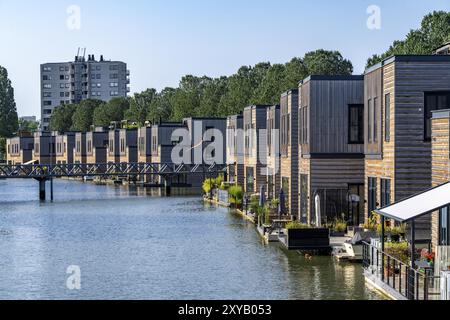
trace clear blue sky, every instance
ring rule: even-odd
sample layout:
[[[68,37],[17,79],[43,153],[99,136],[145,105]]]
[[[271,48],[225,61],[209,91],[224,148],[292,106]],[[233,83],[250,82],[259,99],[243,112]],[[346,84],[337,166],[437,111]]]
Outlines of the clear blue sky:
[[[46,62],[68,61],[74,58],[78,47],[87,47],[87,51],[96,55],[104,54],[105,58],[126,61],[131,72],[131,91],[136,92],[152,87],[160,89],[166,86],[176,86],[181,76],[187,74],[215,76],[233,74],[241,65],[252,65],[258,62],[284,63],[296,56],[303,56],[305,52],[321,48],[337,50],[354,63],[355,73],[362,73],[368,56],[385,51],[394,39],[403,39],[410,29],[418,28],[422,17],[433,10],[450,10],[450,0],[311,0],[173,0],[127,1],[47,0],[36,1],[0,0],[0,33],[1,37],[0,64],[7,68],[13,83],[19,115],[40,115],[39,64]],[[366,12],[369,5],[378,5],[381,10],[381,30],[368,30],[366,23],[369,16]],[[81,29],[74,31],[67,28],[67,8],[74,4],[81,8]]]

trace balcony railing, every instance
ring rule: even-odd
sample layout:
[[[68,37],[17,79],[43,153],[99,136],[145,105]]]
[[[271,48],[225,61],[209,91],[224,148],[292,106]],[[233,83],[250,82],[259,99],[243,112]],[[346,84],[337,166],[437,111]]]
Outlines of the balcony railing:
[[[367,273],[376,277],[380,281],[399,294],[403,297],[409,300],[440,300],[440,277],[433,275],[433,269],[413,268],[409,265],[390,255],[373,245],[364,242],[363,247],[363,267]]]

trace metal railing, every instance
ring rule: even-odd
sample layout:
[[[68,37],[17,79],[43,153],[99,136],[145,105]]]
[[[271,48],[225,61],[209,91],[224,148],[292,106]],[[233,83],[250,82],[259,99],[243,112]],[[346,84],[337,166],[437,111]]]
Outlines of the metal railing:
[[[440,295],[440,276],[435,276],[429,271],[418,268],[411,268],[411,266],[388,254],[377,247],[365,242],[363,244],[363,268],[369,273],[375,276],[385,284],[405,298],[409,300],[430,300],[439,299]]]
[[[64,177],[69,177],[120,176],[157,175],[164,176],[169,175],[192,174],[208,174],[221,172],[226,168],[224,165],[190,164],[156,163],[102,163],[98,164],[56,164],[46,165],[42,164],[22,165],[0,165],[0,178],[27,178],[42,179]]]

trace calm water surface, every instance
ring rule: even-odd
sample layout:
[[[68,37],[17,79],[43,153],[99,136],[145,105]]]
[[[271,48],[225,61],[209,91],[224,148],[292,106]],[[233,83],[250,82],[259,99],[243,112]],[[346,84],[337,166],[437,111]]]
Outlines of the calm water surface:
[[[66,181],[55,181],[55,203],[39,203],[37,182],[24,180],[12,181],[0,181],[0,299],[380,299],[378,295],[366,289],[360,265],[337,263],[328,257],[317,257],[308,262],[295,252],[287,252],[278,245],[263,246],[253,226],[227,210],[203,205],[199,198],[191,197],[162,198],[146,194],[146,190]],[[66,284],[66,270],[71,264],[81,267],[81,291],[68,290]]]

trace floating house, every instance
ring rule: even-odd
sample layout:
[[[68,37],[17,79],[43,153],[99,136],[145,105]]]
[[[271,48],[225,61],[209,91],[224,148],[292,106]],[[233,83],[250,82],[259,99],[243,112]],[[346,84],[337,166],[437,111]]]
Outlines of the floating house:
[[[86,155],[87,159],[86,160],[88,164],[107,164],[107,154],[109,139],[109,133],[101,128],[94,128],[94,131],[86,132]]]
[[[267,120],[267,109],[271,107],[270,105],[253,105],[245,108],[243,113],[244,133],[244,189],[246,193],[251,194],[260,192],[261,188],[267,184],[267,159],[267,136],[266,132]]]
[[[269,199],[274,199],[278,198],[281,188],[281,180],[280,157],[280,131],[279,133],[280,125],[280,105],[275,105],[267,108],[267,120],[266,127],[267,133],[266,137],[267,143],[267,169],[266,177],[267,185],[265,191]]]
[[[286,200],[287,213],[295,219],[299,218],[299,164],[299,142],[298,137],[299,133],[298,126],[299,122],[298,121],[298,90],[294,89],[282,94],[280,104],[280,145],[281,167],[281,184]]]
[[[244,187],[244,143],[243,118],[242,113],[238,115],[232,115],[227,118],[226,151],[227,167],[227,171],[228,181],[239,186]]]
[[[24,164],[30,162],[33,158],[34,138],[32,134],[28,132],[22,132],[16,137],[10,138],[6,140],[6,158],[7,164],[12,165],[17,165]]]
[[[428,189],[432,184],[432,149],[431,145],[432,125],[432,111],[450,108],[450,55],[406,55],[391,57],[374,66],[367,69],[365,73],[365,161],[366,186],[365,193],[367,201],[366,212],[367,219],[375,209],[401,200]],[[430,221],[429,216],[425,216],[417,222],[417,229],[426,237],[430,237]]]
[[[364,76],[320,76],[312,75],[301,82],[298,89],[299,101],[299,192],[300,220],[305,223],[320,224],[331,223],[338,219],[344,219],[351,225],[358,225],[364,223],[364,123]]]
[[[75,139],[76,133],[72,132],[69,132],[64,134],[59,134],[55,136],[56,152],[56,164],[74,164],[74,157]]]
[[[48,165],[56,163],[55,146],[55,135],[51,132],[45,131],[40,132],[34,132],[34,144],[32,160],[38,164],[46,164]]]

